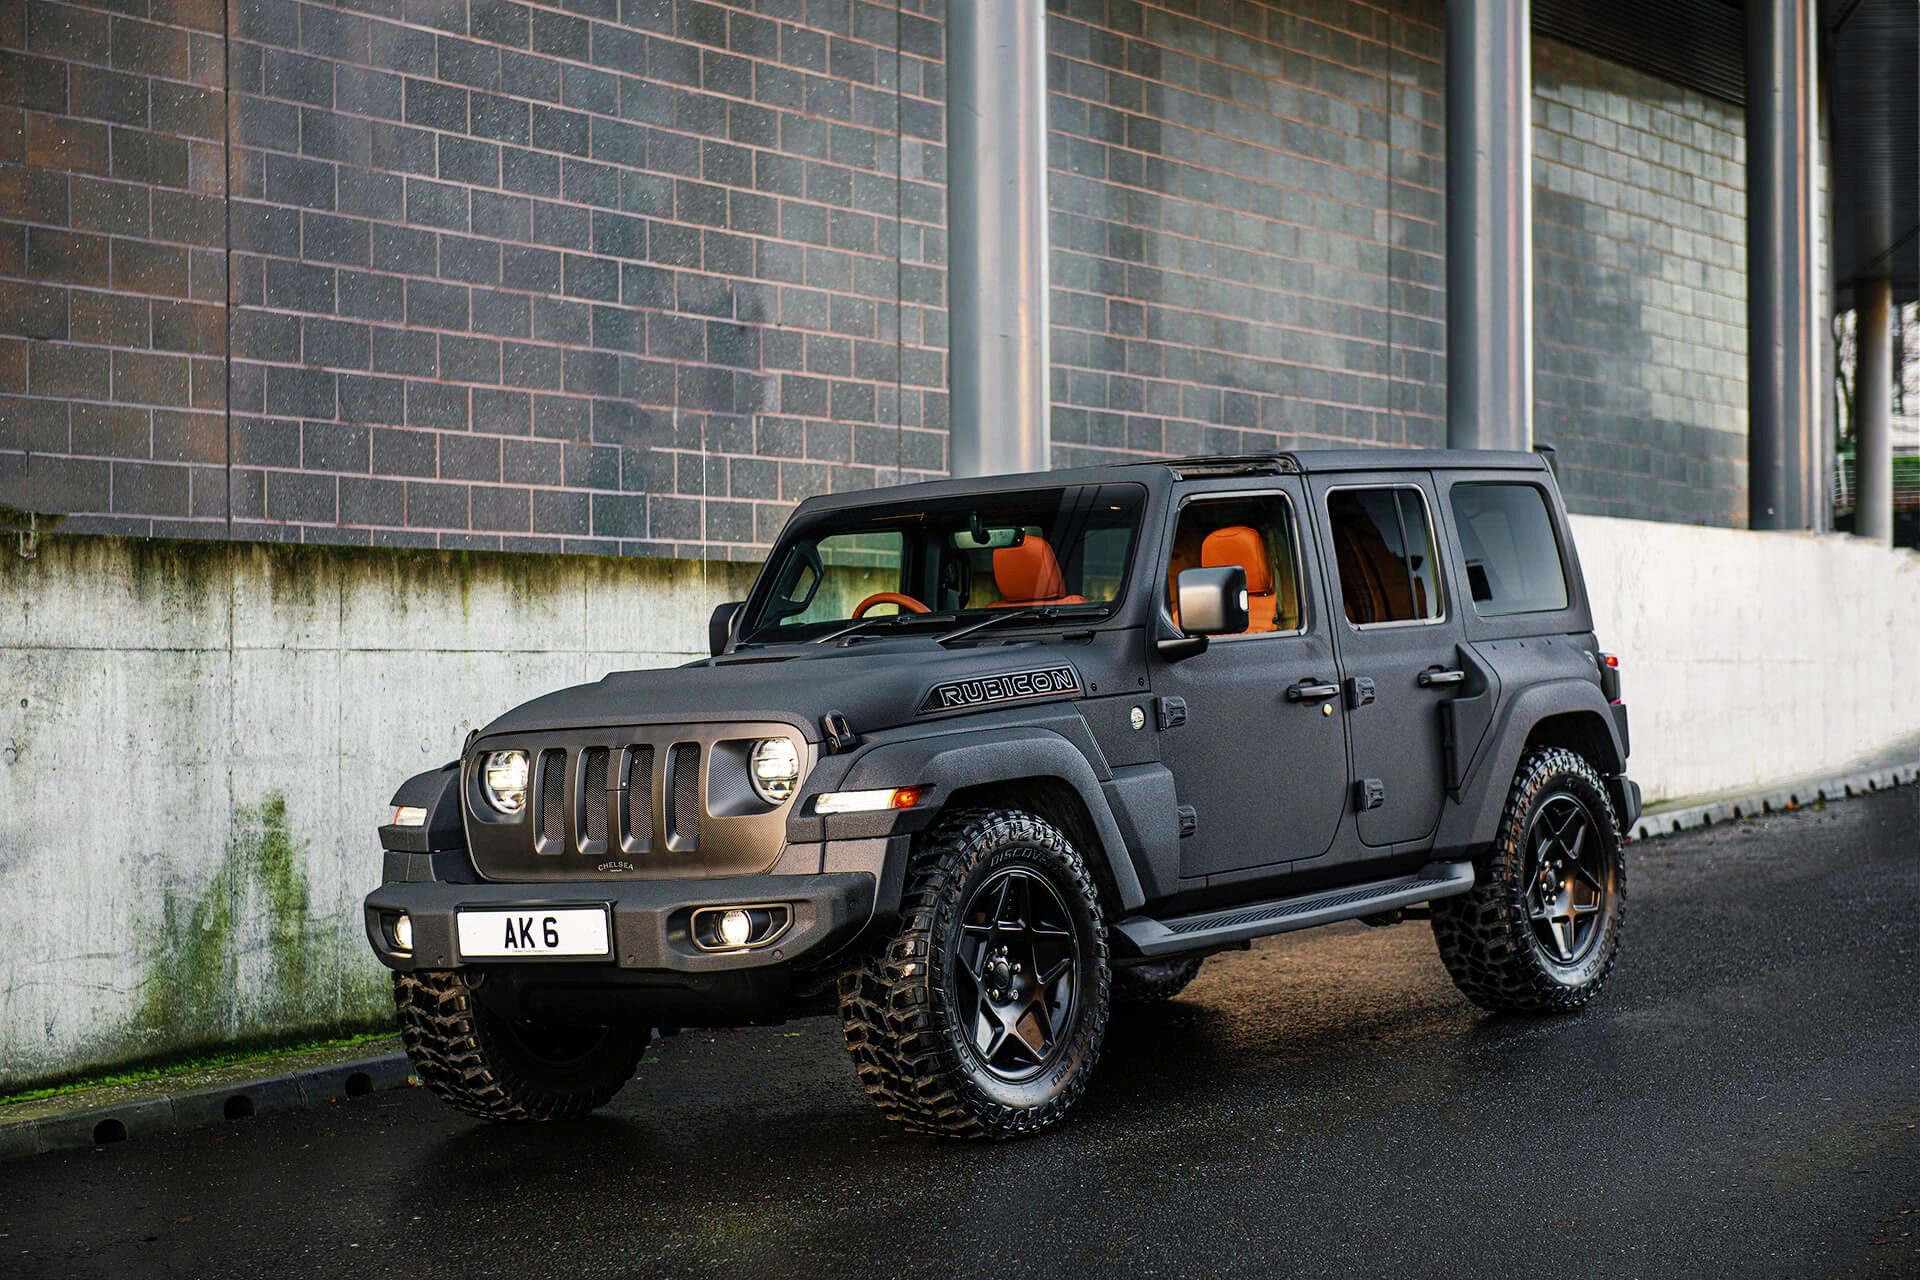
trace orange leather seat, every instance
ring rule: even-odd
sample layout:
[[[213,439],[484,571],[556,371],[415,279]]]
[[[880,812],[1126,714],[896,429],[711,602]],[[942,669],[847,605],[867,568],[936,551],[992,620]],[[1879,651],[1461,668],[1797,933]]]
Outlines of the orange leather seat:
[[[1066,594],[1064,579],[1054,550],[1044,538],[1029,533],[1020,543],[996,549],[993,554],[993,568],[996,587],[1002,599],[988,607],[1003,608],[1086,603],[1083,596]]]
[[[1258,531],[1248,526],[1238,525],[1219,529],[1207,536],[1201,546],[1201,567],[1225,567],[1237,565],[1243,568],[1246,576],[1250,633],[1276,631],[1279,606],[1271,564],[1264,539]]]

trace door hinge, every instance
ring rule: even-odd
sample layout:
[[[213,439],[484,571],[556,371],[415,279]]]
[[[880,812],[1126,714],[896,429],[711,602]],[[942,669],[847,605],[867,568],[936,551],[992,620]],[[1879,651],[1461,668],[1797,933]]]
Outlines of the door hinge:
[[[1184,698],[1163,696],[1156,700],[1156,707],[1158,727],[1162,731],[1184,725],[1187,720],[1187,707]]]
[[[1181,838],[1192,836],[1197,831],[1197,812],[1193,806],[1177,806],[1178,833]]]
[[[1356,811],[1363,812],[1379,808],[1383,805],[1386,794],[1384,781],[1377,778],[1361,778],[1354,783],[1354,800]]]
[[[1348,704],[1350,708],[1357,708],[1370,704],[1375,700],[1376,686],[1372,677],[1352,676],[1347,679]]]

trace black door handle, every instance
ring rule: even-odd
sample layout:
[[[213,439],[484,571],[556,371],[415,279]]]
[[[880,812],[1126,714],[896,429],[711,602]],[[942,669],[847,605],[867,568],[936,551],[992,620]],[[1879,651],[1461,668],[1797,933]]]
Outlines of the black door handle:
[[[1315,701],[1335,697],[1339,692],[1339,688],[1336,684],[1321,682],[1309,678],[1297,682],[1286,689],[1286,699],[1292,702]]]
[[[1417,684],[1422,688],[1462,684],[1466,677],[1465,671],[1458,669],[1444,669],[1435,668],[1421,671],[1417,677]]]

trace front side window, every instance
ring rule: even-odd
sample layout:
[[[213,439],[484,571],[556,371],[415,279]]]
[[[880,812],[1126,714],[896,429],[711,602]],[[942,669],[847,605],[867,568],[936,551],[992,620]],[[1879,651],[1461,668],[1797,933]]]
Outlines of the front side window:
[[[1567,584],[1544,491],[1536,485],[1518,482],[1464,482],[1453,485],[1449,494],[1465,560],[1466,578],[1476,613],[1487,617],[1565,609],[1568,603]]]
[[[911,504],[877,504],[824,513],[791,528],[773,552],[750,600],[745,635],[750,642],[783,642],[816,638],[865,618],[926,617],[935,621],[1017,608],[1104,612],[1120,598],[1134,554],[1146,491],[1138,485],[1114,484],[967,496]]]
[[[1196,500],[1181,509],[1170,554],[1167,578],[1168,608],[1177,627],[1179,620],[1177,582],[1179,573],[1187,568],[1241,566],[1247,575],[1249,621],[1246,635],[1299,631],[1302,625],[1299,561],[1287,502],[1282,495]],[[1218,636],[1216,640],[1233,640],[1236,636]]]
[[[1432,531],[1421,491],[1412,485],[1337,489],[1326,495],[1329,521],[1346,618],[1357,627],[1432,621],[1445,615]]]

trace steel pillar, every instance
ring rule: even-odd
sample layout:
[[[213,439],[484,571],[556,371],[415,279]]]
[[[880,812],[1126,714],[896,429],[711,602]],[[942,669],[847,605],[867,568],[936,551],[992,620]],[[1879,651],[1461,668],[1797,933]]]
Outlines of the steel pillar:
[[[1855,384],[1855,415],[1856,493],[1854,530],[1857,535],[1891,545],[1893,527],[1892,447],[1890,426],[1892,370],[1891,357],[1891,280],[1861,281],[1854,286],[1857,309],[1857,358]]]
[[[1815,0],[1749,0],[1747,7],[1747,125],[1749,388],[1749,523],[1755,529],[1812,529],[1822,527],[1826,500],[1819,429],[1819,325],[1814,260],[1817,210],[1814,185],[1816,63]]]
[[[1049,462],[1048,252],[1046,154],[1045,6],[1037,0],[952,0],[947,11],[947,90],[950,349],[950,468],[957,477],[1047,469]]]
[[[1530,0],[1449,0],[1446,6],[1447,442],[1453,448],[1529,449],[1532,442],[1533,388]]]

